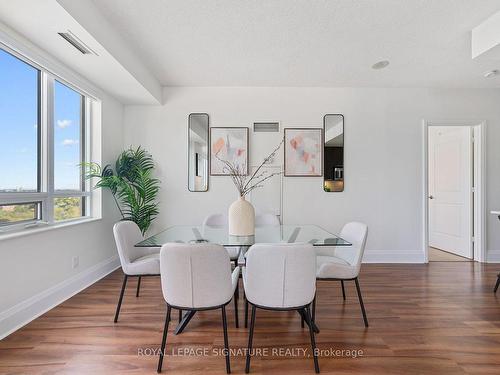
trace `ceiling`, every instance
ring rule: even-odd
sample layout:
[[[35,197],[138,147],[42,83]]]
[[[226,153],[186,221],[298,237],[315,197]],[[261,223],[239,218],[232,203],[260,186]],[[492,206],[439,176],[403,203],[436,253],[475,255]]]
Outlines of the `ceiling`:
[[[199,0],[0,0],[0,39],[12,39],[7,45],[14,49],[23,44],[28,53],[39,48],[47,58],[51,57],[126,104],[158,104],[164,102],[162,86],[396,87],[479,88],[500,88],[500,74],[489,79],[483,76],[486,71],[500,70],[500,0]],[[69,30],[98,55],[83,55],[57,34]],[[370,67],[380,60],[390,60],[390,66],[376,71]]]
[[[19,44],[7,43],[13,50],[17,50],[20,43],[30,52],[30,57],[43,66],[47,67],[39,55],[32,57],[33,52],[38,52],[18,36],[23,37],[36,46],[48,53],[56,63],[61,62],[83,77],[92,82],[99,88],[106,91],[124,103],[129,104],[157,104],[161,102],[162,89],[159,82],[142,64],[130,50],[129,46],[117,36],[111,26],[107,25],[106,19],[85,0],[77,1],[71,1],[72,8],[66,9],[56,0],[0,0],[0,34],[2,30]],[[69,30],[98,54],[83,55],[59,36],[57,32],[66,32]],[[10,30],[4,30],[3,24],[7,26]],[[19,50],[22,55],[25,51]],[[13,35],[12,30],[18,35]],[[60,74],[61,70],[55,69]]]
[[[500,60],[471,59],[471,30],[500,9],[500,1],[496,0],[315,0],[268,0],[256,1],[212,0],[82,0],[92,3],[163,86],[315,86],[324,87],[341,86],[364,87],[443,87],[500,88],[500,77],[487,79],[482,76],[485,71],[500,68]],[[382,70],[372,70],[371,65],[380,60],[390,60],[390,65]]]

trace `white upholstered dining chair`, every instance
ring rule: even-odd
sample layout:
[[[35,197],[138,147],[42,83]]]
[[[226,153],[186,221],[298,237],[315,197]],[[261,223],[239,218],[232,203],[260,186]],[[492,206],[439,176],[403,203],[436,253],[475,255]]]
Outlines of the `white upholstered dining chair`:
[[[202,230],[205,231],[205,228],[228,228],[228,219],[226,215],[221,213],[216,214],[212,214],[207,216],[204,220],[202,226]],[[237,262],[239,255],[240,251],[240,247],[232,246],[234,247],[225,247],[225,248],[229,255],[232,262],[237,266]]]
[[[258,244],[251,247],[246,254],[246,265],[243,269],[243,277],[246,299],[252,307],[248,346],[245,372],[248,373],[250,369],[250,362],[256,313],[257,308],[262,309],[284,311],[296,310],[308,322],[314,363],[316,373],[319,373],[319,366],[315,348],[316,348],[312,319],[310,313],[310,305],[314,298],[316,289],[316,256],[312,244],[290,243],[279,243],[275,244]]]
[[[227,216],[221,213],[217,213],[215,214],[211,214],[205,217],[204,221],[203,222],[203,227],[217,227],[222,228],[227,226],[228,221]]]
[[[120,221],[114,225],[113,230],[115,240],[124,277],[121,291],[115,314],[114,322],[117,323],[126,286],[129,277],[138,277],[136,293],[136,297],[139,297],[141,281],[141,277],[146,276],[159,276],[160,272],[159,252],[159,248],[143,247],[134,247],[135,244],[143,240],[143,237],[137,224],[131,221]]]
[[[167,311],[157,371],[161,373],[170,317],[172,308],[180,310],[195,311],[221,309],[226,361],[226,371],[230,374],[230,366],[226,314],[225,306],[230,302],[233,297],[239,277],[239,266],[232,273],[229,257],[224,247],[214,244],[192,244],[171,243],[163,245],[160,254],[161,283],[163,295],[167,305]],[[237,304],[235,299],[235,317],[237,317]]]
[[[358,279],[367,238],[368,228],[366,224],[358,222],[350,222],[345,225],[340,233],[340,237],[352,244],[352,246],[340,246],[328,248],[317,247],[317,280],[323,280],[340,281],[342,287],[343,299],[346,300],[344,281],[354,280],[362,313],[365,326],[368,327],[368,322]],[[316,298],[313,303],[313,322],[315,319],[315,310]]]
[[[261,214],[257,214],[255,218],[255,225],[256,227],[275,226],[279,226],[280,222],[278,218],[275,214],[269,213],[263,213]]]

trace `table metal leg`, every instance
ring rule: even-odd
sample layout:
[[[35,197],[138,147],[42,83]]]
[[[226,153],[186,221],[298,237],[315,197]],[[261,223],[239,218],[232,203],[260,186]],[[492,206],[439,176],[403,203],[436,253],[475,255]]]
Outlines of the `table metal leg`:
[[[298,310],[298,312],[302,319],[304,320],[305,324],[309,326],[309,324],[308,320],[304,314],[304,312],[300,310]],[[312,321],[312,328],[315,333],[319,333],[320,331],[318,327],[314,321]]]
[[[184,328],[188,325],[189,322],[192,318],[195,315],[196,311],[186,311],[181,321],[177,326],[174,332],[175,335],[177,335],[183,332]]]
[[[244,246],[240,246],[239,254],[238,256],[237,265],[241,267],[244,267],[246,262],[245,255],[246,251],[245,250],[246,247]]]

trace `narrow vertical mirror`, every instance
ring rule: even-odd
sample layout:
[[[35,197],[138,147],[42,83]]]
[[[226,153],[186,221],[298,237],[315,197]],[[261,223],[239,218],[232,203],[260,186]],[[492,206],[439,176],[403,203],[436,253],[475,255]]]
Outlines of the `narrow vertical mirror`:
[[[189,115],[188,122],[188,190],[192,192],[201,192],[208,191],[208,148],[209,126],[209,116],[205,113],[193,113]]]
[[[344,189],[344,117],[340,114],[326,114],[324,118],[324,192],[342,192]]]

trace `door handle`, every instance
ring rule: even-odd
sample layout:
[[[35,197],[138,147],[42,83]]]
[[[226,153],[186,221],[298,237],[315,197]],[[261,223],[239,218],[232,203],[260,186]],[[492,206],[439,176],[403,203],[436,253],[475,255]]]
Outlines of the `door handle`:
[[[428,199],[429,198],[430,199],[434,199],[434,196],[433,195],[429,195]]]

